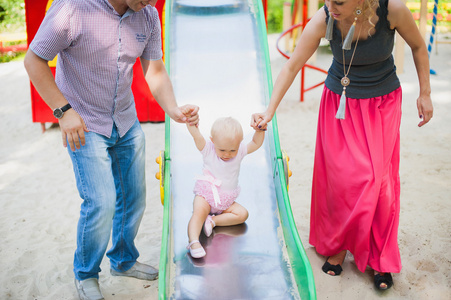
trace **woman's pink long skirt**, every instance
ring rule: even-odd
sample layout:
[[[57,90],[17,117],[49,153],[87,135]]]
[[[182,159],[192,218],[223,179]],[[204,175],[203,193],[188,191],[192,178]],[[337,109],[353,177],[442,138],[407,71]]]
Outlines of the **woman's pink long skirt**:
[[[363,273],[368,265],[376,271],[399,273],[401,269],[401,262],[397,238],[400,207],[400,185],[399,172],[400,150],[400,131],[402,92],[400,88],[384,96],[366,99],[357,99],[347,98],[347,102],[344,121],[335,118],[341,96],[324,87],[321,105],[320,104],[313,177],[310,229],[310,241],[320,255],[331,256],[348,249],[353,255],[358,269]]]

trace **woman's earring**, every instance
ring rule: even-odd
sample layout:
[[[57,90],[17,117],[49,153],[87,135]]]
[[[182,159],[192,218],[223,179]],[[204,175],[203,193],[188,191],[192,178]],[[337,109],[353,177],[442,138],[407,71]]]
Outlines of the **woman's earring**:
[[[333,31],[334,19],[330,14],[328,19],[326,31],[325,38],[326,40],[331,41],[333,38]]]
[[[350,50],[355,30],[356,22],[358,18],[362,13],[362,11],[360,7],[356,7],[355,11],[354,12],[355,18],[353,23],[349,30],[343,43],[342,48],[344,50]]]

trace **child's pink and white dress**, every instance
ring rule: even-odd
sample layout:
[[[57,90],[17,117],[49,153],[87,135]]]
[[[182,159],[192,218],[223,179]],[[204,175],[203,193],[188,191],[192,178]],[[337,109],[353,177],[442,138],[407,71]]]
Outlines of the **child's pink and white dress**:
[[[211,205],[211,214],[220,214],[234,203],[240,192],[240,188],[238,185],[239,172],[242,159],[247,155],[247,148],[246,144],[242,142],[239,147],[236,157],[227,161],[224,161],[216,155],[214,144],[209,139],[201,152],[203,159],[203,175],[197,176],[194,191],[195,195],[201,196]]]

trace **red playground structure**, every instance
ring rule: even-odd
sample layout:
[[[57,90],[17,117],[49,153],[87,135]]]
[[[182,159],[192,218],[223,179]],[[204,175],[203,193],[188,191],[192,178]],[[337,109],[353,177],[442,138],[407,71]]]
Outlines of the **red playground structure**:
[[[276,44],[277,49],[281,55],[288,59],[290,58],[290,53],[287,53],[281,50],[279,43],[283,37],[288,37],[293,40],[291,41],[293,44],[293,51],[295,42],[298,35],[298,29],[303,30],[310,19],[308,16],[308,8],[309,0],[293,0],[290,11],[291,10],[290,27],[283,32],[279,37]],[[304,93],[322,85],[324,81],[320,82],[309,87],[305,87],[305,74],[306,68],[312,69],[326,74],[329,72],[320,68],[307,63],[302,68],[300,72],[301,74],[300,78],[301,80],[300,101],[303,102],[304,100]],[[311,5],[318,7],[318,1],[312,1]],[[285,3],[285,5],[290,5],[289,3]],[[286,17],[284,14],[284,18]]]

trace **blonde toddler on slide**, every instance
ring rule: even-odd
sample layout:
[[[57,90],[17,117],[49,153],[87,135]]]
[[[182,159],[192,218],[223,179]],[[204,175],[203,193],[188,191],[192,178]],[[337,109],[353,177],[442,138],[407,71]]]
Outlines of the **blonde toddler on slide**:
[[[239,122],[232,117],[218,118],[212,126],[210,140],[205,139],[196,125],[187,125],[188,129],[194,140],[196,146],[203,156],[203,174],[197,177],[194,189],[195,196],[193,206],[193,213],[188,225],[189,244],[187,248],[194,259],[203,257],[207,254],[199,241],[202,226],[206,237],[210,236],[215,226],[230,226],[244,223],[248,217],[248,210],[235,201],[241,191],[238,182],[241,161],[244,157],[260,148],[264,140],[264,131],[256,131],[251,141],[247,145],[243,141],[243,131]]]

